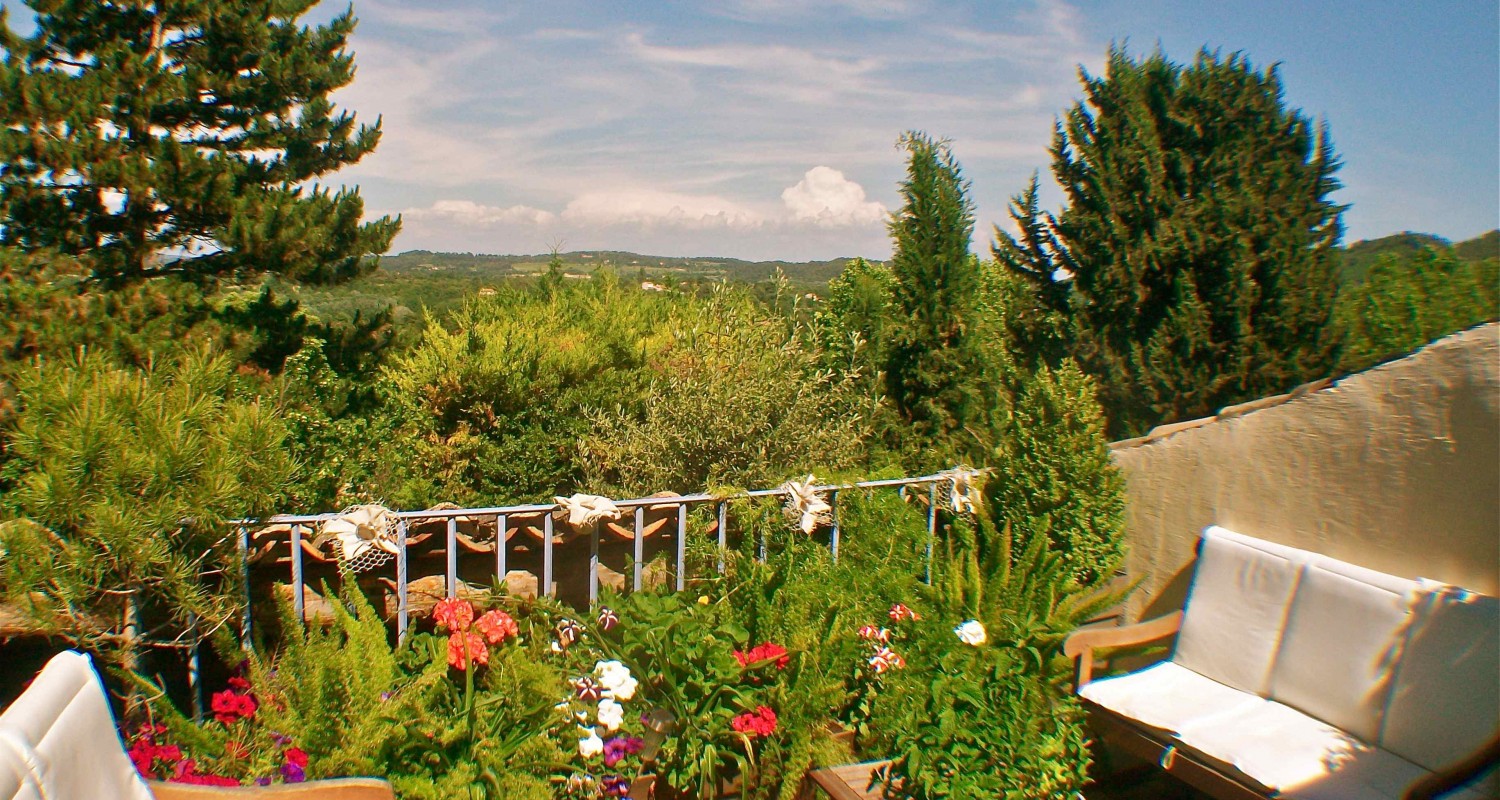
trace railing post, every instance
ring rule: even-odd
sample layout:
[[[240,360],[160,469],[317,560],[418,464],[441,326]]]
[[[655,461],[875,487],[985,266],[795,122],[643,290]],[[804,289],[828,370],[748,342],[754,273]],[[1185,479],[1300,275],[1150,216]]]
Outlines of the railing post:
[[[680,592],[685,588],[685,561],[687,518],[687,508],[685,503],[679,503],[677,507],[677,532],[676,565],[677,570],[676,579],[676,590]]]
[[[552,581],[553,573],[553,544],[554,526],[552,514],[550,510],[544,516],[543,570],[541,596],[553,597]]]
[[[240,557],[241,577],[245,607],[242,615],[240,636],[242,649],[248,654],[252,648],[252,635],[253,617],[251,605],[252,601],[252,590],[249,557],[249,534],[247,526],[238,526],[238,548]]]
[[[634,510],[634,529],[633,546],[634,550],[633,569],[632,592],[641,590],[644,549],[643,537],[644,525],[644,507],[638,505]]]
[[[300,622],[305,622],[304,581],[302,551],[302,527],[300,523],[292,525],[291,532],[291,566],[294,596],[293,600],[295,613]]]
[[[189,617],[189,629],[192,640],[189,653],[188,666],[188,677],[192,715],[195,723],[201,724],[203,719],[203,692],[201,682],[201,639],[198,633],[198,616],[192,613]]]
[[[497,588],[504,586],[508,590],[508,584],[506,580],[508,574],[507,563],[508,516],[504,514],[499,514],[496,521],[496,566]]]
[[[447,518],[445,551],[446,559],[446,576],[445,589],[447,598],[452,599],[457,596],[457,558],[456,517],[451,516]]]
[[[397,621],[398,642],[404,642],[406,638],[409,610],[408,606],[407,521],[403,518],[398,521],[397,530],[397,557],[396,572],[398,608]]]
[[[599,528],[602,523],[597,521],[593,524],[591,533],[588,584],[588,602],[591,607],[597,603],[599,583]]]
[[[717,565],[717,572],[722,575],[725,571],[726,563],[727,539],[727,501],[720,500],[717,505],[717,520],[718,524],[717,539],[718,548]]]
[[[937,518],[936,506],[937,500],[937,483],[930,483],[928,518],[928,539],[926,547],[926,573],[924,581],[927,585],[932,585],[933,559],[933,551],[935,539]]]
[[[836,564],[839,557],[840,539],[841,531],[838,501],[839,491],[834,489],[830,494],[829,502],[831,509],[832,523],[830,544],[832,560]]]

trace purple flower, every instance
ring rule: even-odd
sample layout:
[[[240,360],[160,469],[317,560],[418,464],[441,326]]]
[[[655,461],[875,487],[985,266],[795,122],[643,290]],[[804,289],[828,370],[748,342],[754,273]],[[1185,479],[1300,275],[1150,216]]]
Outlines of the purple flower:
[[[602,793],[606,796],[614,796],[623,798],[627,796],[629,792],[630,786],[628,779],[618,775],[610,775],[603,778],[600,786]]]
[[[617,736],[606,741],[604,745],[604,762],[606,766],[613,767],[628,755],[639,752],[643,747],[643,740],[636,737]]]
[[[289,761],[282,765],[280,770],[285,783],[298,783],[306,781],[305,769],[300,765]]]
[[[259,786],[267,786],[272,784],[272,778],[268,777],[261,777],[256,779],[255,783]]]
[[[274,731],[270,733],[272,740],[277,748],[284,748],[290,745],[292,741],[291,737]]]

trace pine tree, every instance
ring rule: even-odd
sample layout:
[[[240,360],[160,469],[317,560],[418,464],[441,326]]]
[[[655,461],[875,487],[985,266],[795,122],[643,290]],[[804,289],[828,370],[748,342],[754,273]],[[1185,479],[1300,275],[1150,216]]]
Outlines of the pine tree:
[[[1329,372],[1336,344],[1328,326],[1336,282],[1342,208],[1329,200],[1338,164],[1325,129],[1284,105],[1278,70],[1257,70],[1238,53],[1227,58],[1204,51],[1186,68],[1158,54],[1139,62],[1114,48],[1102,79],[1083,74],[1085,97],[1057,126],[1052,147],[1053,175],[1065,192],[1066,205],[1055,218],[1038,211],[1034,186],[1016,197],[1010,212],[1020,227],[1020,239],[996,230],[995,257],[1031,284],[1043,305],[1072,315],[1078,332],[1071,350],[1099,381],[1113,436],[1138,432],[1160,422],[1209,414],[1224,405],[1279,391]]]
[[[908,132],[899,142],[909,155],[907,178],[901,185],[904,203],[888,224],[895,244],[890,267],[894,279],[892,308],[895,317],[885,359],[885,389],[891,403],[922,450],[913,466],[928,467],[955,459],[980,460],[992,435],[983,387],[989,370],[983,354],[979,302],[982,285],[979,262],[969,251],[974,218],[967,183],[947,144],[919,132]]]
[[[243,277],[267,271],[310,282],[333,282],[353,277],[371,266],[365,255],[384,252],[399,226],[399,218],[362,223],[363,203],[356,190],[329,191],[313,181],[371,153],[379,140],[379,125],[359,125],[352,114],[336,110],[327,96],[353,79],[353,58],[344,48],[356,22],[349,10],[322,27],[297,23],[316,0],[44,0],[29,0],[37,25],[31,37],[17,36],[0,17],[0,240],[27,250],[49,249],[86,259],[96,280],[120,284],[158,273]]]

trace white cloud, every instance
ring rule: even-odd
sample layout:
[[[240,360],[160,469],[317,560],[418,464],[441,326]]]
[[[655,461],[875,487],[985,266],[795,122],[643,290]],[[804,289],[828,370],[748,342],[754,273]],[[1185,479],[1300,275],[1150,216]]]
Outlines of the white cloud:
[[[795,220],[809,222],[822,227],[840,227],[872,225],[884,220],[888,212],[882,203],[867,200],[864,188],[859,184],[846,178],[842,172],[826,166],[817,166],[807,171],[802,180],[782,192],[781,197],[786,208]]]
[[[581,195],[569,202],[561,215],[564,220],[573,224],[606,226],[631,225],[695,229],[709,228],[750,229],[761,227],[766,221],[766,216],[741,204],[717,196],[689,194],[648,189],[627,189],[590,192]]]
[[[454,223],[467,227],[480,228],[522,224],[543,225],[556,222],[556,215],[548,211],[523,205],[504,207],[485,205],[468,200],[440,200],[425,208],[410,208],[402,212],[403,217],[421,221],[430,220]]]

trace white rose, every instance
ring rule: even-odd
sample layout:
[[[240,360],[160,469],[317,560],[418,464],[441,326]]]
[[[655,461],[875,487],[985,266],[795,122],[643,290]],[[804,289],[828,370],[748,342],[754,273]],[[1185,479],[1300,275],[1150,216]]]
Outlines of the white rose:
[[[972,646],[979,646],[987,643],[987,632],[981,623],[976,620],[968,620],[955,628],[955,633],[961,641]]]
[[[585,758],[591,758],[602,754],[604,749],[604,743],[593,727],[582,729],[587,731],[587,736],[580,738],[578,749],[581,756]]]
[[[618,729],[624,718],[624,707],[613,699],[605,698],[599,704],[597,715],[599,723],[604,727],[607,732],[612,732]]]

